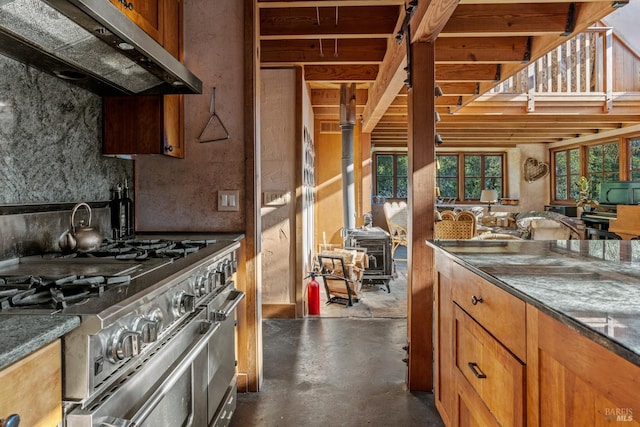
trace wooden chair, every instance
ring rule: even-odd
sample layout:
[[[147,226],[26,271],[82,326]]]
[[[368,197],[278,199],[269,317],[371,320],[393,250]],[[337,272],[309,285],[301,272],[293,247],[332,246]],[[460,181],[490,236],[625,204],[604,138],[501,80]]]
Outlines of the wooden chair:
[[[443,215],[445,212],[441,213],[443,220],[436,222],[434,229],[435,239],[451,240],[470,239],[474,237],[476,233],[476,217],[471,212],[463,211],[457,214],[453,214],[453,220],[449,214]]]
[[[332,303],[338,303],[350,306],[359,301],[357,286],[360,282],[349,277],[348,269],[343,256],[338,255],[318,254],[318,261],[320,268],[320,272],[319,276],[322,278],[327,296],[327,304]]]
[[[391,253],[392,259],[396,259],[394,255],[397,248],[401,245],[407,246],[408,242],[407,213],[407,203],[402,201],[403,202],[385,202],[383,208],[392,243],[392,248]],[[407,259],[398,259],[403,261]]]

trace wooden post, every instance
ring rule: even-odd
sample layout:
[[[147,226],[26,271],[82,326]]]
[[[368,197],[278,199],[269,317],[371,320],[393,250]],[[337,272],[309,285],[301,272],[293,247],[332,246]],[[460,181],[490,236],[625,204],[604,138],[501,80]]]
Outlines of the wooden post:
[[[409,91],[408,113],[409,121],[408,156],[409,178],[408,201],[409,226],[408,269],[408,338],[409,346],[408,369],[408,388],[412,391],[433,391],[433,339],[432,335],[433,315],[434,252],[426,246],[426,240],[433,239],[435,195],[435,47],[433,42],[418,42],[411,45],[411,65],[412,87]]]
[[[246,165],[245,184],[246,200],[245,204],[246,218],[245,238],[243,242],[239,267],[239,277],[246,279],[238,282],[238,288],[246,293],[246,297],[237,310],[238,332],[238,389],[242,392],[256,392],[260,390],[263,372],[262,367],[262,347],[261,308],[262,304],[259,287],[261,282],[261,251],[260,238],[261,234],[260,197],[261,193],[260,180],[260,153],[259,116],[260,106],[258,41],[259,29],[259,16],[256,0],[244,0],[245,20],[245,39],[244,43],[245,55],[244,81],[245,117],[245,141]]]

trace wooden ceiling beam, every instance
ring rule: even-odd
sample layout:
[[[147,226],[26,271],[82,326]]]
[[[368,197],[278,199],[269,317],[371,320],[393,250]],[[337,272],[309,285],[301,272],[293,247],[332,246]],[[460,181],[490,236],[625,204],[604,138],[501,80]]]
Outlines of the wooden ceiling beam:
[[[438,38],[436,41],[436,64],[443,63],[500,63],[511,62],[522,63],[526,57],[528,37],[480,37],[458,38]]]
[[[393,40],[389,41],[388,48],[378,78],[370,91],[369,100],[363,116],[362,132],[371,132],[403,86],[407,75],[404,69],[407,65],[406,56],[406,49],[407,37],[404,37],[402,43],[398,44]],[[412,19],[411,32],[410,37],[412,42],[434,40],[447,22],[458,4],[458,0],[432,0],[419,2]]]
[[[334,39],[316,39],[312,40],[262,40],[261,45],[261,64],[272,64],[283,63],[290,64],[303,63],[307,64],[322,63],[348,63],[352,64],[373,63],[381,63],[384,57],[387,45],[387,39]]]
[[[323,7],[327,7],[360,6],[377,6],[394,5],[399,6],[404,5],[405,0],[312,0],[258,0],[258,8],[285,8],[308,7],[314,7],[318,6]]]
[[[440,37],[459,37],[490,36],[499,37],[523,35],[545,35],[552,34],[558,36],[566,32],[567,20],[570,10],[570,4],[564,3],[549,3],[542,7],[536,4],[525,3],[511,4],[495,3],[489,4],[459,5],[442,30]]]
[[[340,89],[311,89],[311,103],[313,107],[329,107],[333,106],[340,107]],[[364,89],[356,89],[356,105],[364,106],[366,104],[368,96],[368,90]]]
[[[377,6],[359,7],[355,6],[339,7],[305,7],[268,9],[264,8],[260,10],[260,36],[262,40],[273,38],[282,39],[316,39],[320,37],[343,38],[371,38],[375,37],[388,38],[397,23],[401,8],[395,6]]]
[[[515,115],[493,114],[473,114],[459,113],[451,115],[441,115],[441,121],[438,126],[449,123],[456,124],[462,123],[473,124],[480,124],[493,122],[526,124],[527,123],[536,124],[534,123],[549,125],[558,124],[593,123],[638,123],[640,119],[639,115],[614,115],[605,113],[584,115],[578,114],[569,114],[565,113],[551,114],[524,113]]]
[[[500,66],[495,64],[436,64],[436,78],[437,82],[461,82],[466,81],[477,82],[486,81],[484,82],[492,81],[494,82],[500,80],[501,72]]]
[[[368,65],[312,65],[304,67],[304,79],[308,82],[364,82],[376,80],[379,66],[370,64]]]

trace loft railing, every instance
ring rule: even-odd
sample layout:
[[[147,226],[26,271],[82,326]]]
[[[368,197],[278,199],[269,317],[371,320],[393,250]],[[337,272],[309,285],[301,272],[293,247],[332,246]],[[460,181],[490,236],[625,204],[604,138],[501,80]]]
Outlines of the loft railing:
[[[608,103],[611,99],[612,85],[612,42],[613,38],[612,29],[607,27],[593,27],[579,34],[546,54],[515,75],[502,82],[492,89],[490,93],[569,94],[603,94]]]

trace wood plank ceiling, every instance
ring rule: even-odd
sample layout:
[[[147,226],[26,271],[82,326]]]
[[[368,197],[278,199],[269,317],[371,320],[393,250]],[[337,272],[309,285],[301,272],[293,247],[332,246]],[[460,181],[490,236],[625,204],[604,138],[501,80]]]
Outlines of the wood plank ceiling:
[[[408,11],[412,12],[410,40],[415,41],[436,41],[436,80],[445,95],[436,99],[436,107],[441,119],[436,128],[447,146],[505,147],[523,143],[555,142],[639,122],[637,116],[626,111],[604,111],[601,107],[572,111],[568,107],[539,106],[534,113],[527,112],[527,96],[512,99],[507,107],[502,103],[486,100],[483,94],[549,51],[595,23],[627,2],[614,0],[575,2],[559,0],[537,0],[527,3],[508,0],[377,0],[259,0],[260,18],[260,53],[262,67],[301,65],[310,89],[315,116],[321,120],[336,121],[339,117],[339,84],[345,82],[357,82],[357,114],[361,117],[364,131],[372,133],[372,142],[377,145],[405,145],[407,136],[406,42],[409,37],[401,30]]]

